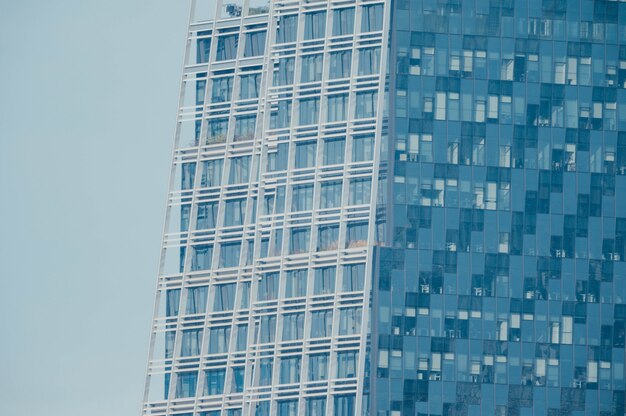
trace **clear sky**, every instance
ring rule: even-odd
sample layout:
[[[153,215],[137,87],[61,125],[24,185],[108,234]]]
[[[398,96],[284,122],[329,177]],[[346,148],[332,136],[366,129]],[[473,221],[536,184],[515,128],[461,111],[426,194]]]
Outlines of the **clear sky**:
[[[136,416],[140,413],[156,277],[189,6],[187,0],[0,0],[0,415],[93,416]]]

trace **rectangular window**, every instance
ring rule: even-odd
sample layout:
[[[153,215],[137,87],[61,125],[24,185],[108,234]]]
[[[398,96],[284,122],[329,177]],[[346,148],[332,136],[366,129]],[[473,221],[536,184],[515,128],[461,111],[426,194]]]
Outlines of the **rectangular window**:
[[[313,354],[309,356],[309,381],[313,381],[328,380],[328,358],[329,356],[326,352],[321,354]]]
[[[377,107],[377,103],[378,95],[376,91],[366,91],[364,92],[358,92],[356,95],[356,101],[355,118],[369,118],[374,117]]]
[[[289,298],[296,297],[301,297],[306,296],[307,281],[308,269],[302,269],[300,270],[294,270],[286,272],[286,282],[285,297]]]
[[[211,268],[211,263],[213,251],[213,245],[199,245],[197,246],[193,246],[192,262],[191,267],[191,271],[207,270]]]
[[[188,289],[187,297],[186,314],[200,314],[206,312],[206,308],[208,296],[208,286],[202,286],[198,287],[192,287]]]
[[[345,244],[346,248],[362,247],[367,245],[368,226],[368,222],[357,222],[353,223],[349,223],[347,227],[346,243]]]
[[[351,51],[347,50],[348,51],[343,51],[331,52],[329,55],[330,62],[329,65],[329,78],[332,79],[346,78],[350,77],[351,61]]]
[[[297,416],[298,403],[298,399],[292,399],[288,400],[277,400],[277,416]]]
[[[236,326],[236,328],[237,333],[236,334],[236,340],[235,351],[245,351],[247,348],[248,325],[240,325]]]
[[[278,102],[276,107],[271,110],[270,117],[270,129],[284,128],[289,127],[291,120],[291,112],[292,100],[282,100]]]
[[[233,81],[233,76],[227,76],[213,79],[212,84],[212,92],[211,99],[212,103],[219,103],[226,102],[231,100]]]
[[[315,269],[314,278],[314,282],[313,295],[322,295],[334,293],[335,287],[336,266],[332,266],[330,267],[326,267]]]
[[[266,31],[260,31],[258,32],[246,33],[245,38],[244,57],[260,56],[264,54],[265,49],[266,35]]]
[[[254,74],[248,74],[240,76],[240,99],[251,99],[258,98],[259,91],[261,80],[261,74],[256,73]]]
[[[193,188],[196,169],[196,163],[194,162],[192,163],[186,163],[182,164],[181,169],[181,190],[188,190]]]
[[[295,42],[297,37],[298,15],[285,15],[280,17],[277,26],[277,30],[276,43],[286,43]]]
[[[337,352],[337,378],[351,378],[356,377],[358,366],[358,351],[347,351],[343,352]]]
[[[193,397],[195,394],[197,383],[198,373],[196,370],[191,372],[185,372],[177,373],[176,393],[176,397],[179,398]]]
[[[341,205],[342,183],[341,181],[331,181],[329,182],[323,182],[321,186],[320,205],[320,209],[337,208]]]
[[[197,39],[197,45],[196,62],[199,64],[204,63],[208,63],[210,54],[211,37],[205,37]],[[198,38],[202,35],[209,35],[212,33],[209,31],[207,32],[198,32]]]
[[[273,300],[277,298],[278,294],[279,273],[276,272],[272,273],[265,273],[259,283],[259,290],[258,288],[259,296],[259,300],[264,301]]]
[[[272,316],[261,316],[260,329],[261,327],[260,342],[263,343],[273,343],[275,339],[276,327],[276,316],[272,315]]]
[[[280,384],[291,384],[298,383],[300,379],[301,357],[298,356],[294,357],[282,358],[280,361]]]
[[[292,202],[292,212],[307,211],[312,209],[313,201],[313,184],[308,184],[306,185],[297,185],[293,187]]]
[[[317,251],[323,251],[334,250],[338,248],[339,229],[339,225],[320,225],[318,229],[318,234]]]
[[[360,178],[356,179],[352,179],[350,182],[350,188],[349,201],[350,205],[357,205],[368,204],[370,203],[371,183],[371,179],[367,178]]]
[[[365,272],[365,264],[356,264],[352,265],[347,265],[343,267],[342,290],[345,292],[350,292],[363,290],[364,286]]]
[[[291,231],[290,245],[289,250],[290,254],[304,253],[309,251],[310,231],[310,227],[302,227],[298,228],[292,228]]]
[[[246,201],[244,197],[240,199],[230,200],[226,201],[225,208],[224,226],[239,226],[243,225],[245,215]]]
[[[250,162],[250,156],[243,156],[230,159],[230,167],[229,184],[232,185],[248,182],[249,178]]]
[[[210,160],[203,162],[203,169],[201,179],[201,187],[205,188],[206,187],[220,186],[222,173],[223,160],[219,159],[220,160]]]
[[[345,308],[340,310],[339,322],[339,335],[350,335],[359,334],[361,330],[361,323],[362,307],[351,307],[349,308]]]
[[[283,326],[282,341],[289,341],[298,340],[303,338],[304,324],[304,313],[292,313],[283,315]]]
[[[332,310],[325,310],[321,311],[316,311],[312,312],[311,317],[311,338],[330,337],[332,334],[332,317],[333,315]]]
[[[327,121],[330,122],[344,121],[347,117],[347,113],[348,93],[340,94],[332,95],[328,96],[327,117]]]
[[[205,390],[204,395],[214,395],[223,394],[224,388],[225,373],[225,369],[212,369],[205,372],[206,377],[205,386]]]
[[[323,164],[326,165],[342,164],[344,162],[345,144],[345,138],[335,138],[333,139],[328,139],[324,140]]]
[[[254,139],[256,122],[256,115],[236,116],[235,130],[234,135],[234,141],[246,141]]]
[[[359,54],[358,75],[369,75],[378,74],[380,70],[380,54],[381,50],[380,47],[372,47],[368,48],[359,49]]]
[[[224,143],[226,140],[228,128],[228,118],[218,118],[209,120],[209,129],[208,133],[207,144]]]
[[[374,135],[362,135],[360,136],[356,136],[353,138],[352,149],[352,161],[355,162],[369,161],[373,159],[373,155]]]
[[[238,40],[239,34],[232,34],[230,35],[225,35],[218,37],[217,49],[216,54],[216,61],[232,60],[236,58],[237,52]]]
[[[324,11],[305,13],[304,17],[305,25],[304,40],[310,40],[323,38],[325,36],[326,16],[326,12]]]
[[[191,330],[186,330],[182,331],[181,352],[181,357],[185,357],[196,356],[200,355],[200,349],[202,342],[202,337],[203,329],[193,329]]]
[[[361,32],[367,32],[378,31],[382,30],[383,20],[383,4],[377,4],[375,5],[368,5],[362,7],[362,13]]]
[[[307,98],[299,100],[299,125],[307,125],[318,124],[319,118],[319,97],[315,97],[313,98]]]
[[[268,150],[268,163],[267,170],[271,172],[278,171],[286,170],[288,165],[288,159],[289,143],[281,143],[276,146],[276,151]]]
[[[236,283],[226,284],[216,285],[214,289],[213,312],[220,312],[224,311],[233,310],[235,303]]]
[[[321,81],[322,77],[323,63],[323,54],[314,54],[312,55],[306,55],[302,56],[301,81],[302,83],[310,82],[314,82]]]
[[[334,416],[355,416],[355,395],[338,395],[334,396]]]
[[[241,248],[241,242],[237,242],[233,243],[222,243],[221,248],[220,263],[220,267],[237,267],[239,264],[239,260]]]
[[[218,205],[218,202],[207,202],[205,203],[199,203],[198,205],[196,227],[197,230],[204,230],[214,228],[216,227],[216,221]]]
[[[228,352],[228,347],[230,336],[230,332],[231,328],[227,326],[223,327],[214,327],[209,330],[209,339],[208,354],[222,354]]]
[[[238,393],[243,392],[244,386],[244,379],[245,369],[244,365],[239,367],[233,367],[232,372],[232,378],[231,393]]]
[[[355,9],[352,7],[347,8],[335,9],[333,12],[333,31],[332,35],[337,36],[352,35],[354,32],[354,23]]]
[[[273,86],[282,86],[286,85],[293,84],[294,80],[294,74],[295,62],[294,58],[283,58],[279,60],[277,66],[275,64]]]
[[[273,358],[261,358],[259,366],[259,386],[266,386],[271,385],[272,380]]]
[[[309,141],[305,142],[301,142],[296,144],[295,158],[295,169],[303,168],[307,168],[314,167],[315,163],[316,143],[315,141]]]

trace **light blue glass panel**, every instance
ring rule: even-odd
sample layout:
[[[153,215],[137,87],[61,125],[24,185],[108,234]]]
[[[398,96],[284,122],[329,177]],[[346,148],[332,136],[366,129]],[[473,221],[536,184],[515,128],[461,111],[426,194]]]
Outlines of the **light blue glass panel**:
[[[244,51],[244,57],[260,56],[264,54],[265,49],[266,35],[267,31],[257,31],[259,32],[246,33]]]
[[[304,40],[309,40],[322,38],[325,36],[326,16],[326,11],[320,11],[318,12],[304,13],[305,28],[304,35]]]
[[[236,58],[239,34],[232,34],[228,35],[219,36],[218,38],[216,56],[216,61],[231,60]]]
[[[334,293],[335,288],[336,266],[329,266],[331,267],[316,268],[314,274],[314,286],[313,295],[322,295],[327,294]]]
[[[222,368],[220,369],[213,369],[205,371],[205,395],[213,395],[222,394],[224,391],[224,383],[226,370]]]
[[[354,31],[354,23],[355,9],[351,7],[346,8],[334,9],[333,14],[333,31],[332,35],[335,36],[351,35]]]
[[[195,395],[197,383],[198,373],[196,370],[191,372],[182,372],[177,374],[176,393],[176,397],[179,398],[193,397]]]
[[[299,355],[294,357],[289,357],[281,358],[280,363],[280,384],[289,384],[298,383],[300,379],[301,359]]]
[[[186,314],[198,314],[206,312],[206,308],[208,296],[208,286],[201,286],[197,287],[192,287],[188,289],[187,297]]]
[[[309,355],[309,369],[308,373],[309,377],[309,381],[313,381],[328,380],[329,353],[320,353],[318,354],[313,354]]]

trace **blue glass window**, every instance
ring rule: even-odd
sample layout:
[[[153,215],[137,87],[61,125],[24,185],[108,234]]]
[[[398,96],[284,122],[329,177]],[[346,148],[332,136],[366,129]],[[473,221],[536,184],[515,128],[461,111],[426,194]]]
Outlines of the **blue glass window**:
[[[334,398],[334,416],[355,416],[355,395],[336,395]]]
[[[193,251],[191,267],[191,271],[207,270],[211,268],[211,264],[213,252],[213,245],[199,245],[197,246],[193,246]]]
[[[293,84],[294,80],[295,60],[294,58],[282,58],[275,67],[273,85],[276,86],[282,86],[286,85]]]
[[[311,338],[330,337],[332,334],[332,317],[333,315],[332,310],[324,310],[320,311],[316,311],[312,312],[311,317]]]
[[[246,33],[245,38],[244,57],[260,56],[264,54],[265,49],[266,35],[266,31],[256,31],[258,32]]]
[[[249,178],[250,168],[250,156],[243,156],[230,159],[230,165],[229,184],[233,185],[248,182]]]
[[[218,39],[216,55],[216,61],[231,60],[236,58],[237,52],[238,40],[239,34],[233,34],[229,35],[218,36]]]
[[[298,340],[303,338],[304,326],[304,313],[292,313],[283,315],[283,328],[282,341],[289,341]]]
[[[378,4],[374,5],[368,5],[362,7],[362,12],[361,31],[364,32],[378,31],[382,30],[383,22],[383,4]]]
[[[226,102],[231,100],[233,83],[233,76],[227,76],[225,77],[214,78],[212,82],[212,92],[211,99],[212,103],[219,103]]]
[[[178,373],[177,377],[176,392],[176,397],[179,398],[193,397],[195,394],[197,383],[198,373],[196,370],[191,372],[184,372]]]
[[[323,54],[313,54],[311,55],[306,55],[302,56],[301,81],[302,83],[310,82],[314,82],[321,81],[322,77],[323,63]]]
[[[201,230],[211,229],[216,227],[216,222],[218,206],[218,202],[206,202],[204,203],[199,203],[198,205],[197,216],[196,229]]]
[[[222,284],[214,286],[213,312],[218,312],[230,310],[233,310],[235,302],[236,283],[230,283],[228,284]]]
[[[194,185],[194,181],[196,168],[196,162],[186,163],[182,164],[182,169],[181,186],[181,190],[185,190],[192,189]]]
[[[347,378],[356,377],[357,372],[358,368],[358,351],[343,351],[337,353],[337,378]]]
[[[197,33],[198,38],[197,43],[196,61],[198,64],[203,63],[208,63],[210,54],[211,37],[200,37],[203,36],[209,35],[212,33],[209,31],[202,31]]]
[[[173,289],[165,291],[166,305],[166,316],[168,317],[177,316],[179,312],[180,296],[180,289]]]
[[[245,198],[240,198],[242,199],[227,200],[225,205],[225,209],[224,226],[238,226],[243,225],[244,219],[245,218],[246,200]]]
[[[308,141],[306,142],[300,142],[296,144],[295,161],[295,168],[307,168],[315,166],[316,146],[316,141]]]
[[[359,334],[361,330],[361,323],[362,307],[351,307],[347,308],[340,309],[339,320],[339,335],[350,335]]]
[[[323,164],[326,165],[341,164],[344,162],[345,146],[345,139],[343,138],[324,139]]]
[[[206,309],[207,302],[208,296],[208,286],[200,286],[198,287],[192,287],[188,289],[187,297],[186,314],[196,314],[205,313]]]
[[[378,95],[376,91],[367,91],[363,92],[358,92],[356,95],[356,101],[355,118],[369,118],[374,117],[376,112]]]
[[[346,243],[346,248],[362,247],[367,245],[368,227],[368,222],[352,222],[348,224],[347,228]]]
[[[225,369],[215,369],[207,370],[205,373],[206,380],[205,381],[205,395],[212,395],[223,394],[224,390]]]
[[[359,54],[358,75],[367,75],[378,74],[380,70],[380,54],[381,50],[380,47],[371,47],[367,48],[359,49]]]
[[[270,117],[270,129],[285,128],[290,126],[291,120],[291,114],[292,100],[282,100],[278,102],[276,107],[271,110]]]
[[[279,273],[275,272],[273,273],[265,273],[262,277],[259,283],[259,291],[258,289],[259,296],[259,300],[264,301],[277,299],[278,293]]]
[[[247,347],[247,345],[248,325],[238,325],[236,328],[237,333],[236,336],[236,340],[235,351],[239,352],[241,351],[245,351]]]
[[[326,16],[326,11],[320,11],[318,12],[304,13],[305,27],[304,40],[309,40],[322,38],[325,36]]]
[[[277,403],[278,412],[277,416],[297,416],[298,402],[296,398],[291,400],[279,400]]]
[[[230,335],[231,327],[216,327],[210,328],[209,333],[209,341],[208,354],[220,354],[227,353],[229,344]]]
[[[256,114],[236,116],[235,130],[234,135],[234,141],[245,141],[254,139],[256,122]]]
[[[201,179],[201,187],[208,187],[219,186],[221,185],[222,175],[223,160],[219,159],[220,160],[210,160],[203,162],[204,166]]]
[[[261,80],[261,74],[256,73],[254,74],[248,74],[240,76],[240,99],[251,99],[258,98]]]
[[[208,131],[207,144],[225,143],[226,139],[228,130],[228,118],[218,118],[209,120],[209,127]]]
[[[288,271],[285,276],[286,280],[285,297],[288,298],[297,297],[301,297],[306,295],[307,285],[307,276],[308,272],[307,269],[303,269],[297,270]]]
[[[334,9],[333,14],[333,31],[332,35],[335,36],[349,35],[353,34],[354,30],[354,23],[355,9],[352,7],[346,8]]]
[[[342,93],[328,96],[327,117],[327,121],[330,122],[344,121],[347,117],[347,113],[348,93]]]
[[[313,295],[321,295],[334,293],[335,287],[336,266],[331,266],[327,267],[319,268],[315,269],[314,278],[314,284]]]
[[[351,61],[352,54],[350,50],[345,51],[341,51],[331,52],[329,55],[330,62],[329,67],[329,78],[332,79],[346,78],[350,77]]]
[[[273,358],[262,358],[259,362],[259,386],[266,386],[271,385],[272,379],[273,362]]]
[[[358,291],[363,290],[364,285],[365,273],[365,264],[361,263],[360,264],[346,265],[343,269],[342,287],[343,291],[347,292]]]
[[[318,236],[317,251],[321,251],[334,250],[338,248],[339,230],[339,224],[335,225],[320,225],[318,229]]]
[[[238,267],[239,263],[241,248],[241,242],[237,242],[233,243],[222,243],[220,253],[220,267]]]
[[[298,21],[298,15],[282,15],[278,21],[277,30],[276,43],[288,43],[296,41]]]
[[[238,393],[243,392],[244,388],[244,381],[245,367],[241,366],[242,367],[233,367],[232,372],[232,380],[231,393]]]
[[[374,135],[361,135],[353,137],[352,148],[352,161],[354,162],[369,161],[373,159],[373,153]]]
[[[200,348],[202,344],[202,329],[194,329],[190,330],[186,330],[182,331],[181,353],[181,357],[197,356],[200,355]]]
[[[328,380],[328,375],[329,353],[320,353],[318,354],[313,354],[309,355],[309,381],[313,381]]]
[[[367,178],[359,178],[350,180],[350,190],[349,201],[350,205],[370,204],[371,186],[371,179]]]
[[[300,379],[301,358],[299,355],[294,357],[285,357],[280,360],[280,384],[291,384],[298,383]]]
[[[297,185],[293,187],[292,202],[292,212],[305,211],[312,209],[313,201],[313,191],[314,187],[313,184],[307,184],[305,185]]]
[[[319,97],[315,97],[313,98],[307,98],[299,100],[299,125],[306,125],[317,124],[319,120]]]
[[[320,208],[325,209],[332,208],[336,208],[341,205],[342,185],[342,181],[330,181],[328,182],[323,182],[321,186],[320,204]]]
[[[295,254],[307,252],[309,251],[310,233],[310,227],[300,227],[298,228],[292,228],[291,231],[290,245],[289,250],[290,254]]]

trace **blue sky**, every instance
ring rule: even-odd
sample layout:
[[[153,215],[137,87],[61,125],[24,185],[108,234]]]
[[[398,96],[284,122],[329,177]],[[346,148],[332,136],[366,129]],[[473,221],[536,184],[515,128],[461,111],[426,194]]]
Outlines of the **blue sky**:
[[[187,0],[66,0],[59,2],[27,0],[5,1],[0,1],[0,353],[0,414],[61,416],[140,415],[155,285],[188,12]]]

